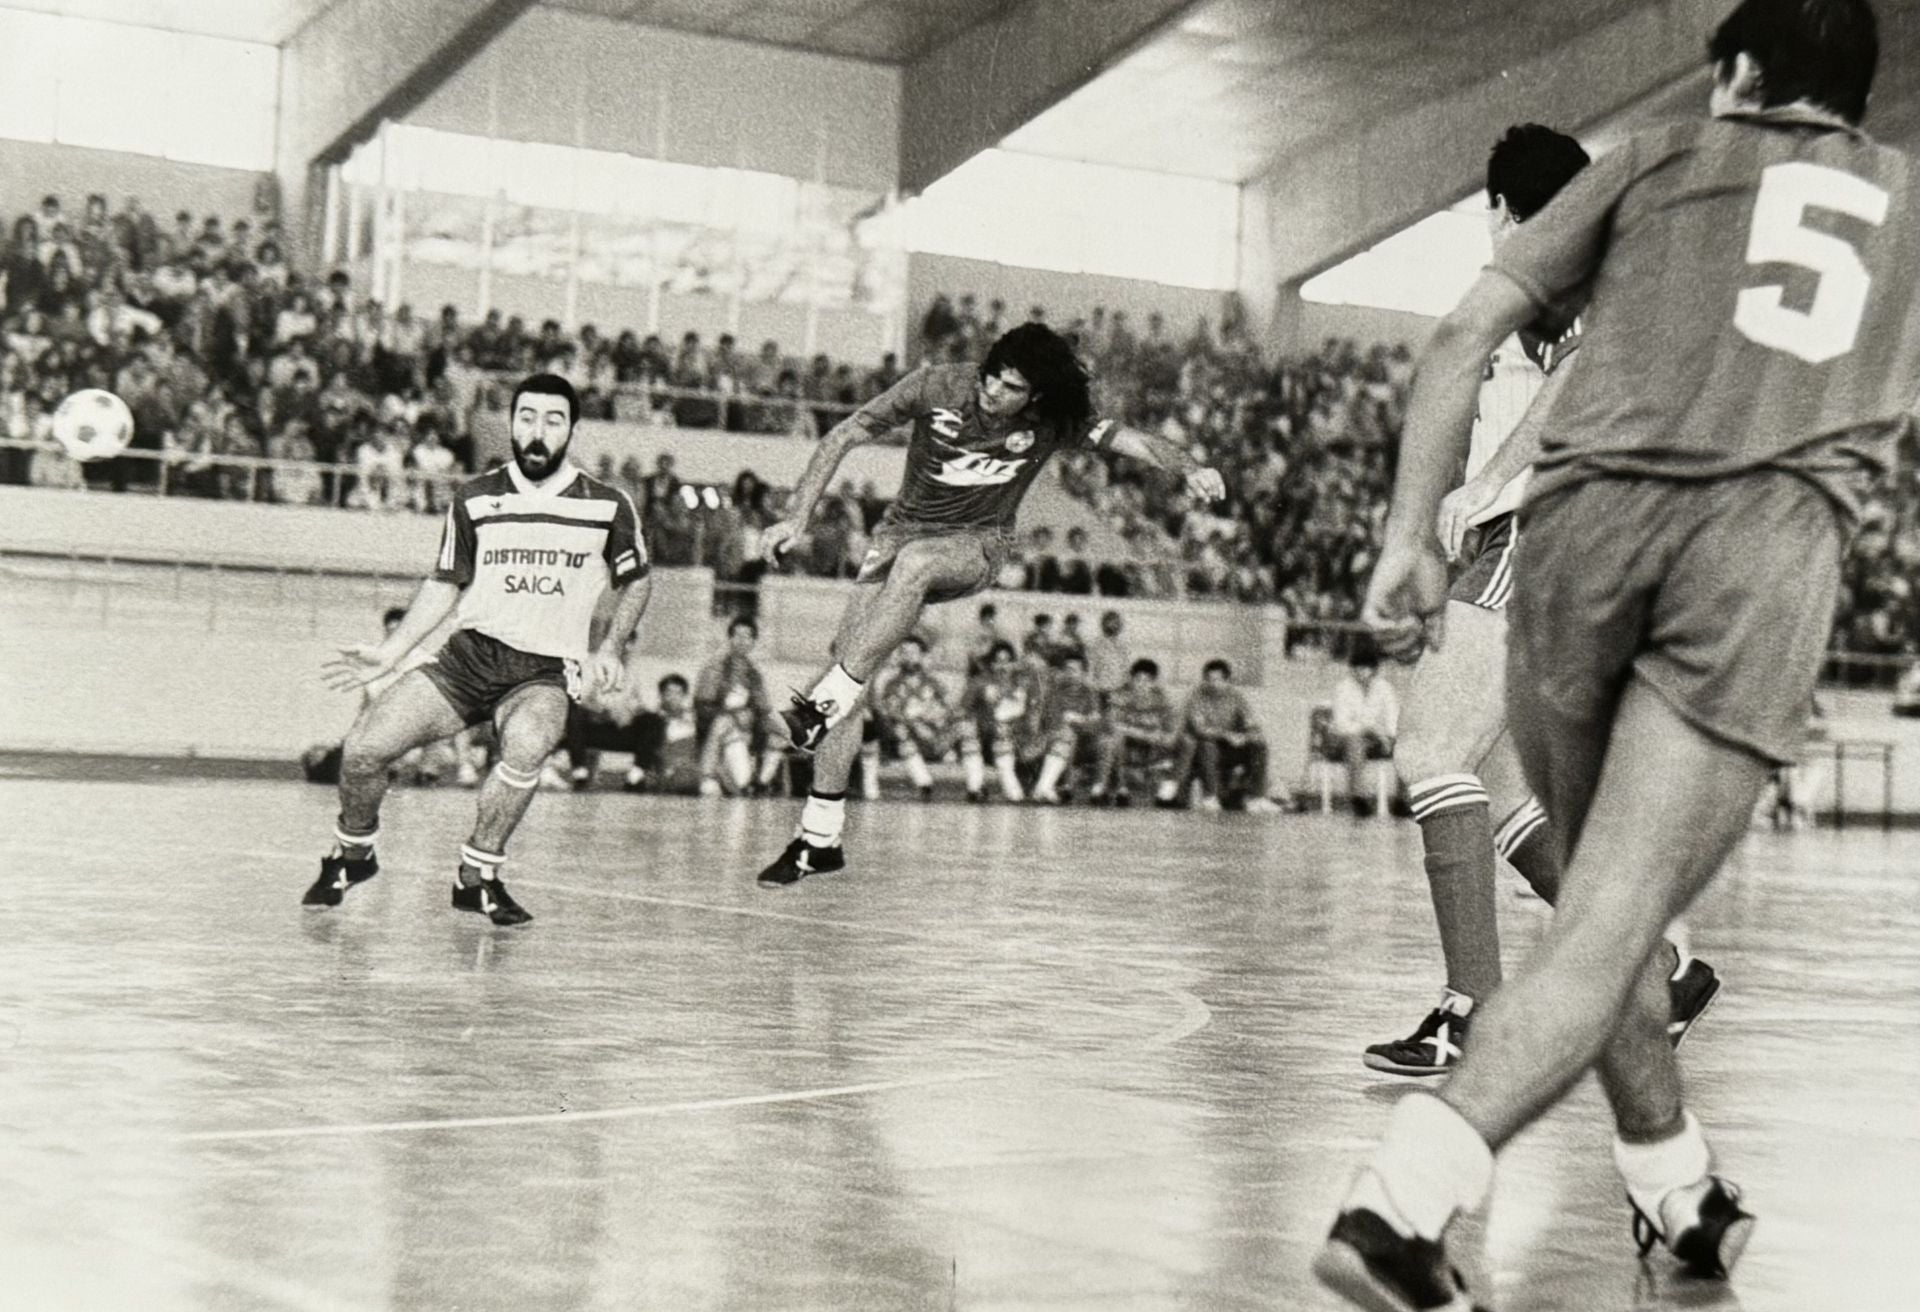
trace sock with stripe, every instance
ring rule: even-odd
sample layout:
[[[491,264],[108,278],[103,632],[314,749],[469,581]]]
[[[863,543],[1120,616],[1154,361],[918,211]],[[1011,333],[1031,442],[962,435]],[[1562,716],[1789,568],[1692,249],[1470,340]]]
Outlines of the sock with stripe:
[[[1448,987],[1475,1000],[1485,999],[1499,984],[1502,978],[1494,890],[1495,857],[1488,796],[1480,780],[1470,773],[1439,775],[1415,783],[1408,788],[1409,805],[1422,832],[1425,866],[1445,960]]]
[[[1551,906],[1556,902],[1561,884],[1562,870],[1556,836],[1551,829],[1547,816],[1537,799],[1530,797],[1501,823],[1495,835],[1495,846],[1497,853],[1518,871],[1535,893]]]
[[[816,790],[810,792],[803,806],[800,823],[800,836],[808,843],[816,847],[838,846],[841,842],[845,816],[846,792],[823,792]]]
[[[357,861],[365,860],[373,855],[378,832],[377,823],[365,832],[357,833],[351,830],[343,820],[337,820],[334,832],[335,844],[331,855]]]
[[[506,859],[504,853],[491,851],[477,846],[470,841],[460,848],[461,863],[459,873],[460,882],[464,885],[471,886],[480,882],[497,878],[499,868]]]

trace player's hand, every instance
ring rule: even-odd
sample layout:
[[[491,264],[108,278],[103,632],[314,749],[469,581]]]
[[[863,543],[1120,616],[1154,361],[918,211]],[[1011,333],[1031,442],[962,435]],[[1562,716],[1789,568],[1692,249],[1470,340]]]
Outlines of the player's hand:
[[[373,644],[361,644],[338,648],[335,656],[322,664],[322,679],[328,687],[339,692],[351,692],[364,687],[389,674],[399,658],[385,652],[381,646]]]
[[[588,658],[583,671],[589,695],[604,697],[619,692],[624,685],[626,673],[624,664],[618,654],[602,650],[595,650]]]
[[[761,533],[760,554],[769,564],[777,565],[779,556],[790,548],[795,538],[799,537],[800,525],[796,520],[781,520],[767,526]]]
[[[1215,468],[1203,466],[1189,472],[1186,477],[1186,491],[1195,498],[1209,502],[1223,500],[1226,494],[1223,476]]]
[[[1437,651],[1444,641],[1444,617],[1448,588],[1448,570],[1436,543],[1424,542],[1410,545],[1388,543],[1372,573],[1361,612],[1361,620],[1373,629],[1380,648],[1389,655],[1399,655],[1423,639]]]
[[[1450,562],[1458,560],[1471,519],[1492,503],[1501,489],[1484,487],[1477,478],[1467,481],[1446,496],[1442,502],[1436,518],[1436,532],[1446,559]]]

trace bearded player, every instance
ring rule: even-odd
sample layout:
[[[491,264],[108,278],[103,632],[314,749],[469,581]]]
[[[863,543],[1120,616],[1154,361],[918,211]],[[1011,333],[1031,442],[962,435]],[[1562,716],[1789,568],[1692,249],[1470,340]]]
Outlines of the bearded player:
[[[376,842],[389,765],[409,751],[490,719],[498,736],[499,760],[480,787],[475,825],[461,851],[451,904],[507,927],[532,920],[499,879],[507,842],[529,803],[545,762],[564,737],[570,702],[591,690],[611,694],[625,682],[621,651],[646,609],[652,587],[634,508],[626,494],[593,478],[565,459],[579,410],[574,388],[562,377],[538,373],[516,387],[509,416],[513,462],[462,485],[448,511],[435,570],[421,585],[402,622],[378,645],[346,647],[325,667],[330,686],[351,691],[388,675],[458,605],[458,629],[432,661],[404,673],[365,707],[344,742],[334,845],[302,900],[308,907],[337,907],[350,889],[378,873]],[[610,586],[618,595],[601,644],[589,650],[589,630],[597,606]]]
[[[1369,1045],[1362,1057],[1367,1067],[1401,1076],[1443,1075],[1459,1058],[1476,1008],[1501,983],[1502,969],[1494,892],[1497,859],[1505,858],[1549,904],[1557,897],[1560,869],[1547,816],[1527,788],[1506,729],[1503,699],[1507,605],[1513,594],[1515,557],[1524,548],[1515,515],[1552,401],[1577,365],[1578,328],[1535,322],[1507,339],[1490,357],[1479,390],[1463,485],[1442,504],[1440,531],[1450,557],[1469,556],[1451,584],[1445,610],[1445,643],[1424,651],[1407,684],[1395,755],[1423,841],[1424,863],[1447,974],[1440,1002],[1408,1037]],[[1575,139],[1536,123],[1510,127],[1489,153],[1486,178],[1489,224],[1496,251],[1590,162]],[[1669,944],[1671,1036],[1678,1043],[1720,989],[1713,970]]]
[[[1041,323],[1017,326],[995,342],[981,365],[929,365],[915,371],[831,430],[815,452],[797,489],[792,516],[764,531],[763,551],[772,560],[803,532],[846,451],[905,425],[911,427],[903,486],[875,532],[833,644],[833,663],[784,716],[795,748],[818,754],[814,783],[793,842],[758,877],[763,886],[791,885],[806,876],[845,868],[842,838],[847,782],[861,743],[857,709],[870,679],[918,623],[925,605],[966,597],[987,588],[1013,546],[1012,527],[1023,495],[1055,451],[1083,446],[1130,457],[1182,475],[1191,496],[1212,501],[1225,495],[1221,475],[1195,461],[1181,445],[1095,416],[1088,373],[1065,340]]]
[[[1739,1190],[1718,1174],[1708,1141],[1686,1101],[1667,1027],[1670,1001],[1659,952],[1663,927],[1704,891],[1744,835],[1771,767],[1795,758],[1833,622],[1849,537],[1912,428],[1920,359],[1912,312],[1920,281],[1920,199],[1913,160],[1861,131],[1880,46],[1867,0],[1743,0],[1710,36],[1711,118],[1641,131],[1586,171],[1503,247],[1430,341],[1410,403],[1389,520],[1366,604],[1382,620],[1429,620],[1445,606],[1446,578],[1434,517],[1467,442],[1481,362],[1508,334],[1546,312],[1581,311],[1585,335],[1530,484],[1509,635],[1508,720],[1528,780],[1554,821],[1565,872],[1553,922],[1528,962],[1487,1001],[1463,1057],[1437,1098],[1420,1092],[1396,1100],[1384,1141],[1350,1190],[1314,1271],[1353,1304],[1374,1310],[1463,1309],[1471,1302],[1443,1244],[1453,1215],[1480,1207],[1493,1183],[1494,1155],[1594,1070],[1613,1115],[1613,1153],[1643,1254],[1661,1245],[1696,1277],[1725,1279],[1754,1225]]]

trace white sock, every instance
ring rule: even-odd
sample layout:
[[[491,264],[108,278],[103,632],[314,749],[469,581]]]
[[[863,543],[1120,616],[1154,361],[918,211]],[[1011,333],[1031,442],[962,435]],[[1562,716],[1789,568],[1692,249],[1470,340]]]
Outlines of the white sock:
[[[976,794],[983,791],[985,782],[985,767],[983,757],[978,750],[962,752],[962,764],[966,791]]]
[[[1009,801],[1025,801],[1025,794],[1017,776],[1015,759],[1010,752],[996,756],[996,765],[1003,794]]]
[[[841,664],[836,663],[820,679],[809,693],[809,698],[825,712],[828,726],[838,725],[854,708],[865,685],[852,677]]]
[[[1036,787],[1036,793],[1047,793],[1052,792],[1064,774],[1067,766],[1066,759],[1050,753],[1045,759]]]
[[[778,752],[770,750],[762,754],[758,782],[763,785],[771,784],[779,775],[783,762],[783,756]]]
[[[722,751],[723,770],[736,791],[744,788],[751,778],[753,765],[749,745],[744,739],[737,739],[726,744]]]
[[[1443,987],[1443,994],[1439,1009],[1453,1015],[1464,1017],[1470,1015],[1475,1005],[1475,998],[1450,987]]]
[[[1710,1153],[1700,1127],[1692,1112],[1684,1112],[1682,1129],[1670,1138],[1654,1143],[1629,1143],[1616,1137],[1613,1147],[1615,1163],[1631,1198],[1644,1214],[1658,1222],[1665,1236],[1673,1233],[1668,1220],[1663,1214],[1661,1204],[1673,1192],[1702,1182],[1710,1170]]]
[[[800,836],[814,846],[834,846],[840,844],[845,816],[845,796],[824,797],[816,793],[810,793],[803,806],[800,823]]]
[[[1347,1208],[1364,1207],[1375,1212],[1401,1233],[1437,1241],[1455,1212],[1479,1207],[1491,1185],[1494,1157],[1484,1140],[1453,1108],[1432,1094],[1415,1093],[1403,1096],[1395,1106],[1385,1138],[1347,1198]]]
[[[918,752],[904,757],[904,765],[911,781],[916,788],[924,788],[932,786],[933,776],[923,757]]]

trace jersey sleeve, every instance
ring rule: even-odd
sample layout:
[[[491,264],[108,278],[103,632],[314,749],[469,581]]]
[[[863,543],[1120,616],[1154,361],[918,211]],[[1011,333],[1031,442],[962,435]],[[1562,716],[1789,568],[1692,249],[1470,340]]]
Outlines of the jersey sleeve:
[[[929,388],[935,366],[922,365],[901,378],[891,387],[862,404],[844,423],[853,425],[870,440],[877,439],[898,428],[907,424],[930,407]]]
[[[636,510],[626,492],[615,489],[617,500],[616,513],[610,525],[604,549],[604,557],[610,571],[612,586],[619,588],[648,574],[650,565],[644,542],[640,536]]]
[[[446,514],[438,556],[432,577],[436,582],[451,583],[463,588],[472,583],[476,560],[476,532],[464,497],[456,496]]]
[[[1509,278],[1539,306],[1570,321],[1604,255],[1619,205],[1633,184],[1646,172],[1646,157],[1666,155],[1655,143],[1637,135],[1581,172],[1542,211],[1517,227],[1496,250],[1489,267]]]

